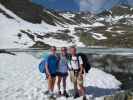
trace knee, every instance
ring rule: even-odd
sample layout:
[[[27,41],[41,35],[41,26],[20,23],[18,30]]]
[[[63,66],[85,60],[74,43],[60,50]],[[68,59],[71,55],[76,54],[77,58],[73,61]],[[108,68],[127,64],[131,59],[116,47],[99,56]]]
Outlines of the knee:
[[[63,78],[63,82],[66,83],[66,78]]]
[[[61,78],[59,76],[57,80],[59,80],[56,82],[60,83],[61,82]]]

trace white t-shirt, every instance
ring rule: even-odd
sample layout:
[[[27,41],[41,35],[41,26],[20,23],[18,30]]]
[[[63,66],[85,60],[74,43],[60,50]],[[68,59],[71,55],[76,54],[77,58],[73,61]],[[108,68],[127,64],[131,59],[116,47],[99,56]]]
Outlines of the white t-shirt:
[[[79,65],[83,64],[83,61],[81,57],[79,55],[78,59],[77,56],[72,56],[72,58],[68,65],[70,69],[78,70],[80,66],[78,65],[81,64]],[[78,62],[78,60],[79,60],[79,61]]]

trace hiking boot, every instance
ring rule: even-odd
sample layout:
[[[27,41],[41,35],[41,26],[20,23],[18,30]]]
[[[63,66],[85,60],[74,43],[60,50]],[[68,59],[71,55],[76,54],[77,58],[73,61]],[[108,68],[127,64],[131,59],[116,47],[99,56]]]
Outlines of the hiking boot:
[[[74,95],[74,99],[78,98],[79,97],[79,93],[75,93]]]
[[[68,97],[70,96],[68,94],[65,90],[63,93],[63,96]]]
[[[61,95],[61,91],[58,91],[58,95],[60,96]]]
[[[49,98],[53,98],[53,93],[51,92],[49,92],[48,96]]]
[[[48,89],[47,91],[44,92],[44,94],[48,95],[49,93]]]
[[[84,97],[83,95],[83,100],[87,100],[85,95]]]

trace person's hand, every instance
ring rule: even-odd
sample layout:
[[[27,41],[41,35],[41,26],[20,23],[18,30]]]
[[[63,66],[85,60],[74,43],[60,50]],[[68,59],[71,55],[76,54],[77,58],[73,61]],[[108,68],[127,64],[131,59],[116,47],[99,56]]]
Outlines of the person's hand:
[[[51,75],[48,71],[47,73],[47,77],[50,78],[51,78]]]
[[[48,78],[51,79],[52,78],[51,75],[48,75]]]
[[[51,78],[51,74],[49,73],[48,72],[47,76],[50,80]]]

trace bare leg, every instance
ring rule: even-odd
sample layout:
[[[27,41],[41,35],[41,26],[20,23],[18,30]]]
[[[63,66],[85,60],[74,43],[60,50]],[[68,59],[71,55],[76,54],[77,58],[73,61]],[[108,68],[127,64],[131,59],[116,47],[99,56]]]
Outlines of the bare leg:
[[[63,94],[66,98],[67,97],[69,96],[66,91],[66,80],[67,76],[66,76],[64,77],[63,78],[63,86],[64,90]]]
[[[48,78],[48,89],[50,93],[52,90],[52,79],[50,75]]]
[[[68,77],[63,77],[63,86],[65,92],[66,90],[66,78]]]
[[[74,98],[78,97],[79,95],[79,93],[77,83],[77,76],[75,76],[74,87]]]
[[[58,87],[59,92],[60,90],[60,88],[61,78],[62,77],[58,76],[58,83],[57,81]]]
[[[85,90],[84,86],[80,85],[79,87],[80,87],[79,91],[81,95],[81,96],[85,96]]]
[[[52,93],[54,91],[54,87],[56,78],[53,78],[52,81],[51,87]]]

